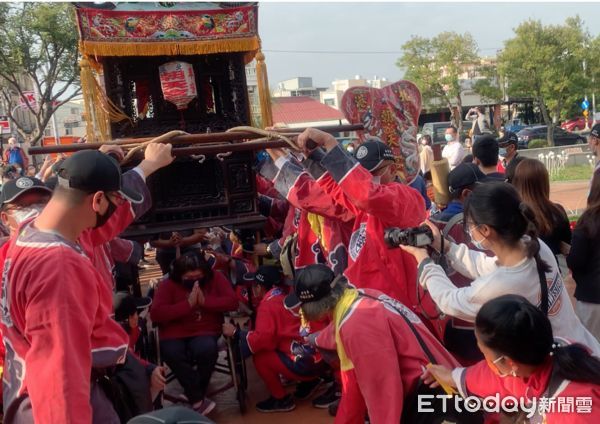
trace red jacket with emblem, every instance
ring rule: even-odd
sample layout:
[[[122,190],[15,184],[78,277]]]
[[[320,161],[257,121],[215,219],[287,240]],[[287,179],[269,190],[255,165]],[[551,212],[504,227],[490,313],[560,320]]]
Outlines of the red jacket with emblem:
[[[206,284],[201,286],[205,299],[204,304],[196,309],[189,305],[188,298],[190,291],[181,284],[168,279],[160,283],[152,304],[150,312],[152,321],[157,323],[161,339],[174,339],[207,335],[221,335],[223,320],[223,313],[236,310],[238,306],[238,300],[230,282],[219,272],[214,272],[212,278]]]
[[[399,423],[403,408],[403,400],[416,386],[425,366],[430,362],[406,320],[408,319],[434,357],[437,363],[454,368],[458,363],[421,321],[408,307],[378,291],[366,289],[358,291],[373,298],[360,296],[354,302],[343,317],[339,330],[340,339],[347,357],[352,362],[353,368],[342,372],[342,396],[335,421],[336,423],[363,423],[367,409],[372,424]],[[316,345],[324,349],[336,350],[334,321],[316,337]]]
[[[492,371],[486,361],[482,361],[475,365],[467,368],[459,368],[454,370],[453,377],[462,396],[476,396],[481,398],[498,395],[502,399],[509,397],[522,398],[527,400],[536,399],[538,407],[542,407],[541,398],[556,398],[553,403],[546,402],[545,418],[544,423],[551,424],[583,424],[600,422],[600,386],[589,383],[575,382],[563,379],[554,393],[547,393],[552,371],[552,360],[550,356],[543,365],[525,380],[521,378],[509,376],[501,377]]]
[[[312,230],[308,217],[309,211],[296,207],[292,204],[288,211],[288,214],[285,221],[281,238],[275,242],[271,243],[271,251],[276,258],[279,255],[287,237],[297,233],[297,254],[294,265],[296,269],[300,269],[309,265],[326,262],[324,256],[318,237]],[[267,162],[261,169],[261,174],[266,178],[272,181],[276,181],[279,173],[279,169],[271,162]],[[278,191],[281,193],[283,188],[288,184],[284,181],[280,179]],[[284,197],[288,190],[283,190]]]
[[[283,302],[287,294],[282,288],[274,287],[265,294],[258,307],[256,323],[254,329],[246,334],[245,342],[253,354],[263,351],[270,351],[277,350],[288,355],[291,353],[291,346],[294,341],[303,343],[300,333],[300,317],[291,311],[286,309]]]
[[[304,214],[312,233],[316,236],[320,249],[328,263],[336,275],[341,273],[346,269],[347,261],[347,248],[354,220],[354,216],[347,208],[335,203],[331,197],[323,190],[319,183],[299,164],[287,159],[275,177],[275,186],[282,195],[295,207],[301,210]],[[309,213],[320,216],[317,220],[313,219],[312,226],[309,218]]]
[[[345,207],[356,216],[349,244],[348,267],[344,274],[352,285],[361,288],[371,288],[379,290],[400,301],[411,308],[415,308],[418,303],[417,294],[417,267],[413,256],[398,248],[389,249],[384,240],[385,228],[394,227],[406,228],[419,226],[425,219],[425,209],[424,200],[417,190],[399,183],[393,183],[382,185],[375,183],[371,174],[338,146],[327,153],[321,162],[333,179],[328,183],[324,181],[323,186],[336,202]],[[432,306],[431,311],[436,311]]]
[[[11,240],[6,255],[2,285],[2,328],[6,349],[4,408],[4,422],[67,423],[89,423],[93,420],[89,396],[92,392],[92,404],[99,405],[94,399],[97,391],[91,391],[90,375],[92,367],[101,368],[112,366],[124,359],[128,343],[128,336],[110,316],[112,311],[112,293],[109,286],[79,245],[70,242],[58,235],[37,231],[30,222],[22,226],[17,237]]]

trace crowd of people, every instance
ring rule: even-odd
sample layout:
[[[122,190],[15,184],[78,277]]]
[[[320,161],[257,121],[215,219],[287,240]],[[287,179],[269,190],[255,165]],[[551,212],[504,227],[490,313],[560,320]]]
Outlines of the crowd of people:
[[[156,407],[170,370],[184,392],[179,400],[190,408],[175,413],[210,415],[217,404],[209,398],[209,386],[223,340],[229,341],[244,359],[251,359],[269,395],[255,405],[259,413],[291,412],[299,402],[310,399],[314,407],[327,409],[337,423],[499,422],[509,414],[442,406],[442,395],[520,397],[533,404],[543,398],[573,397],[589,399],[590,410],[535,410],[536,418],[548,423],[594,422],[599,419],[600,383],[600,165],[596,167],[586,208],[572,231],[564,208],[550,200],[549,175],[541,161],[518,156],[516,135],[492,136],[480,110],[471,110],[476,132],[469,147],[461,142],[456,127],[448,127],[441,156],[448,164],[448,203],[440,204],[427,188],[435,162],[431,136],[420,138],[420,173],[410,186],[397,182],[397,164],[391,148],[374,136],[348,151],[331,135],[310,127],[297,137],[298,151],[270,149],[256,161],[257,204],[266,221],[258,244],[239,227],[197,228],[156,235],[153,239],[124,240],[118,236],[153,204],[145,179],[173,161],[170,144],[149,144],[139,165],[124,173],[118,164],[124,153],[115,145],[45,160],[40,169],[28,167],[27,156],[12,147],[4,160],[14,168],[2,173],[0,217],[5,234],[0,251],[3,268],[0,301],[4,367],[3,403],[5,423],[143,423]],[[143,297],[137,279],[137,267],[144,254],[144,242],[153,247],[164,278]],[[158,331],[161,364],[147,361],[138,339],[151,321]],[[574,304],[565,287],[560,258],[565,258],[576,284]],[[588,136],[592,153],[600,158],[600,124]],[[390,241],[389,229],[408,235],[403,239],[426,242]],[[430,413],[420,409],[422,396],[434,397]],[[291,394],[285,383],[296,384]]]

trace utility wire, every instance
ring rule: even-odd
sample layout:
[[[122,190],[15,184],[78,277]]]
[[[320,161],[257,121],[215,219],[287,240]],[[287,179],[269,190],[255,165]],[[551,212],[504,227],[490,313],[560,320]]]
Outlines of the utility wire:
[[[386,54],[392,54],[396,55],[403,54],[403,51],[347,51],[325,50],[287,50],[265,49],[264,52],[269,53],[286,53],[309,54],[357,54],[361,55]],[[502,50],[499,48],[481,48],[477,49],[482,51],[489,50],[495,50],[493,51]]]

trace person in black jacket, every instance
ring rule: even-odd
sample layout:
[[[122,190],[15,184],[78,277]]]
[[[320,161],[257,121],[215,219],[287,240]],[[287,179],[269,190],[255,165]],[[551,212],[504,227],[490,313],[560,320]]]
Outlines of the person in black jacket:
[[[555,256],[561,253],[565,254],[571,242],[571,231],[567,214],[561,205],[554,203],[550,200],[550,185],[548,172],[544,164],[536,159],[525,158],[517,165],[511,184],[516,188],[525,203],[530,207],[533,212],[540,239],[546,243]]]
[[[579,220],[573,232],[571,249],[567,259],[568,266],[576,283],[575,296],[577,300],[576,307],[576,312],[582,322],[595,337],[600,340],[600,177],[593,177],[592,185],[588,200],[588,205],[586,210]]]

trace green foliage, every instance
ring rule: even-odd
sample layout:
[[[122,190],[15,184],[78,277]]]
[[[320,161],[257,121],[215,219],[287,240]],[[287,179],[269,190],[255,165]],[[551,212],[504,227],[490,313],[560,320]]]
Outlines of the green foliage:
[[[476,80],[473,86],[473,90],[478,94],[479,94],[484,102],[500,102],[503,98],[503,91],[500,85],[501,83],[501,79],[497,71],[497,67],[492,65],[483,65],[478,68],[478,72],[482,78]]]
[[[31,82],[38,95],[38,109],[29,108],[35,119],[36,127],[32,135],[34,143],[41,138],[44,129],[57,107],[79,94],[79,78],[77,41],[78,43],[77,27],[74,17],[73,7],[68,3],[1,3],[0,8],[0,75],[2,96],[10,111],[13,105],[15,96],[20,97]],[[15,122],[21,131],[19,122]]]
[[[534,139],[528,142],[528,149],[531,149],[548,147],[548,141],[545,139]]]
[[[452,114],[454,106],[462,107],[460,96],[461,92],[466,90],[460,85],[459,77],[469,65],[474,66],[478,61],[478,45],[469,33],[459,34],[452,32],[443,32],[430,39],[414,36],[402,46],[403,55],[397,62],[397,66],[405,70],[405,78],[415,83],[420,90],[425,104],[429,106],[435,106],[435,101],[441,101],[443,105],[447,106]],[[463,119],[455,116],[460,123]]]
[[[583,22],[577,17],[567,19],[563,25],[551,25],[545,26],[539,21],[529,20],[519,25],[515,30],[515,37],[505,41],[503,50],[498,57],[498,74],[507,81],[508,96],[518,97],[533,97],[540,108],[544,122],[552,128],[552,117],[559,119],[564,108],[581,99],[591,80],[584,75],[582,63],[588,55],[584,45],[589,36],[583,27]],[[553,130],[548,131],[548,145],[553,145]]]
[[[555,175],[551,175],[551,181],[568,181],[587,180],[589,181],[592,175],[593,169],[590,165],[577,165],[575,166],[568,166],[558,171]]]

